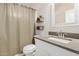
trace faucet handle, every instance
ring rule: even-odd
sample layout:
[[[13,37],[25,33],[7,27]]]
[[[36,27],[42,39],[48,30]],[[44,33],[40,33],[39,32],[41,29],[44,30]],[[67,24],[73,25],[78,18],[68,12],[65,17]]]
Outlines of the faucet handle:
[[[64,33],[62,33],[62,38],[64,38]]]

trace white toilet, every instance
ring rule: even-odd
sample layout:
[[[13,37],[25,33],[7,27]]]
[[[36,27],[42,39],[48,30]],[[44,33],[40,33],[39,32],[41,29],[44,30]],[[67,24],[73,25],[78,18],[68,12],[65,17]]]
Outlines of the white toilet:
[[[24,55],[29,56],[34,56],[36,51],[36,46],[33,44],[29,44],[31,45],[24,46],[23,51]]]

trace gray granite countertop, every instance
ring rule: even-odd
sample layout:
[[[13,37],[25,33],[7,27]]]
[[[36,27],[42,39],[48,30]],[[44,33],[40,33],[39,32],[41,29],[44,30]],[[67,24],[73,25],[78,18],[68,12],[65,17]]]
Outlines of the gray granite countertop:
[[[67,44],[59,42],[53,40],[47,39],[51,36],[44,36],[36,35],[33,37],[38,38],[41,40],[46,41],[51,43],[56,44],[60,46],[62,46],[68,48],[77,52],[78,55],[79,53],[79,39],[75,39],[71,38],[73,40],[71,42]]]

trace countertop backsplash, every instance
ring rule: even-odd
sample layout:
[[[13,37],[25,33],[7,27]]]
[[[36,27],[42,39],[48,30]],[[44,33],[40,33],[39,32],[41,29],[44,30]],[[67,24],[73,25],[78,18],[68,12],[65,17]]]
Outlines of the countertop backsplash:
[[[73,33],[61,32],[64,33],[65,38],[66,37],[72,38],[79,39],[79,34],[77,33]],[[50,32],[49,30],[48,34],[50,35],[54,35],[57,36],[58,35],[57,32]]]

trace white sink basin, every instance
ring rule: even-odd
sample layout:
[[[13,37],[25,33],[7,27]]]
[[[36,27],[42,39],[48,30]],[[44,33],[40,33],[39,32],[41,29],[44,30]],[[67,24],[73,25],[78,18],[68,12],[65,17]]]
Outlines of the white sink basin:
[[[59,38],[49,37],[48,39],[60,42],[60,43],[64,43],[67,44],[71,42],[71,41]]]

